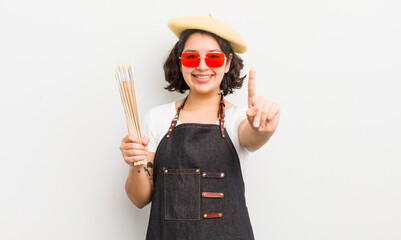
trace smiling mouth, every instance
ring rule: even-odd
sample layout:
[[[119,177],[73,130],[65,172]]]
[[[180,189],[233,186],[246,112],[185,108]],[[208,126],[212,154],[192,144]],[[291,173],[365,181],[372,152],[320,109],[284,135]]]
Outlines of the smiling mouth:
[[[203,75],[205,76],[197,75],[192,75],[199,79],[204,80],[211,78],[213,75]]]

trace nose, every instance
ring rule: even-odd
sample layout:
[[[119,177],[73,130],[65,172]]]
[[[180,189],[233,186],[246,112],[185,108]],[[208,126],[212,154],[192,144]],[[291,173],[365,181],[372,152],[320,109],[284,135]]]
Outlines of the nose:
[[[204,71],[209,69],[210,68],[206,65],[205,58],[206,57],[200,57],[200,62],[197,68],[197,70]]]

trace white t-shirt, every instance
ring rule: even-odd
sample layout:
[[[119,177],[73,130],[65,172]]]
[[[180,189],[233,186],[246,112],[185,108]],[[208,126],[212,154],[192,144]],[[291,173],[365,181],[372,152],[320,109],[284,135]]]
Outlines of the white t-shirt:
[[[171,122],[174,117],[176,113],[175,102],[165,104],[152,108],[145,113],[142,123],[143,136],[148,136],[150,140],[148,146],[148,152],[156,152],[158,145],[167,132],[170,126]],[[246,118],[247,105],[240,106],[234,105],[225,111],[225,127],[236,150],[238,154],[240,161],[242,173],[243,177],[245,178],[246,159],[248,158],[249,151],[239,143],[238,132],[238,128],[241,121]],[[178,120],[177,125],[182,124]],[[216,123],[218,126],[219,122]]]

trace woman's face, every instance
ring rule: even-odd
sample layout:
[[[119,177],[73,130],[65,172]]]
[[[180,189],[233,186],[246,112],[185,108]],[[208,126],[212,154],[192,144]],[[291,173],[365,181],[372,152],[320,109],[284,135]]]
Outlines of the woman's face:
[[[207,66],[204,58],[201,58],[199,66],[195,67],[186,67],[181,64],[181,70],[184,79],[191,91],[201,94],[212,94],[220,92],[220,84],[223,78],[224,74],[228,72],[230,67],[230,59],[226,59],[224,64],[220,67],[216,68],[212,68]],[[215,38],[207,34],[195,33],[190,35],[185,44],[183,51],[183,53],[189,52],[193,52],[198,53],[201,57],[205,57],[206,53],[214,52],[223,53],[218,43]]]

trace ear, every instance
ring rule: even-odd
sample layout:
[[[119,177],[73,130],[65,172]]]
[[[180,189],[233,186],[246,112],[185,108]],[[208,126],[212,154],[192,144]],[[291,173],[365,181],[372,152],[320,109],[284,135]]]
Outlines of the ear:
[[[225,67],[225,71],[223,72],[227,73],[229,71],[231,62],[233,56],[231,52],[229,58],[227,58],[227,62]]]

